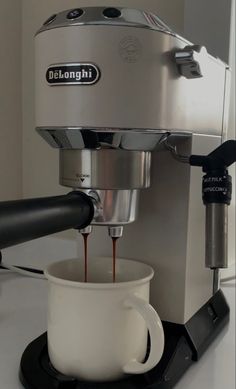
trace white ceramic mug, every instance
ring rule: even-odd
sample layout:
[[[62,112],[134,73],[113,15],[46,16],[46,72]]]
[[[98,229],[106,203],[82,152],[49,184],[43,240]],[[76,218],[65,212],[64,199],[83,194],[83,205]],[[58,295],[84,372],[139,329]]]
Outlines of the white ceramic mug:
[[[89,261],[89,277],[87,283],[83,282],[84,276],[84,264],[82,260],[74,259],[66,260],[52,264],[46,269],[45,274],[49,282],[48,331],[48,348],[50,360],[55,368],[62,373],[85,381],[110,381],[123,378],[125,373],[134,374],[141,374],[147,372],[157,365],[163,353],[164,345],[164,334],[161,321],[157,313],[149,303],[150,280],[153,278],[154,272],[150,266],[139,262],[126,259],[117,259],[116,270],[116,283],[112,283],[112,258],[96,258]],[[150,335],[151,344],[150,353],[147,360],[143,362],[147,352],[147,340],[148,330]]]

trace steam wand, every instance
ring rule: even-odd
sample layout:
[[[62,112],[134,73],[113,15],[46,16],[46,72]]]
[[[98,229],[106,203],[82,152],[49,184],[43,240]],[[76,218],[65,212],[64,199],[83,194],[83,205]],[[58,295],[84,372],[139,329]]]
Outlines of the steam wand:
[[[228,268],[228,206],[230,205],[232,194],[232,179],[228,172],[227,168],[235,162],[236,162],[236,140],[230,140],[225,142],[207,156],[192,155],[189,159],[190,166],[198,166],[202,167],[204,173],[202,185],[202,195],[203,201],[206,207],[206,267],[214,270],[213,294],[219,289],[219,268]]]

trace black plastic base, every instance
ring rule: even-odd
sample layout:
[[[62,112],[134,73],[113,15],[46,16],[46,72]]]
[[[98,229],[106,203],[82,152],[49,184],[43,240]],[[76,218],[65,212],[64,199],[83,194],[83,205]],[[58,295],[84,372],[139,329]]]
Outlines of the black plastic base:
[[[172,389],[192,363],[198,360],[209,345],[216,337],[229,320],[229,308],[222,292],[218,291],[189,321],[186,325],[179,325],[165,322],[163,323],[165,334],[165,348],[163,356],[159,364],[152,370],[146,374],[135,376],[130,376],[120,381],[105,383],[92,383],[79,381],[71,377],[64,376],[56,371],[51,364],[48,356],[47,345],[47,338],[46,333],[35,340],[27,347],[22,357],[20,368],[20,378],[22,383],[26,389]]]

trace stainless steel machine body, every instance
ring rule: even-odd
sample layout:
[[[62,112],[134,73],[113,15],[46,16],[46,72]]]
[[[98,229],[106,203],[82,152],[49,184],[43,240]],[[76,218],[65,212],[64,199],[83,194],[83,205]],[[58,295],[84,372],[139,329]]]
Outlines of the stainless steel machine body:
[[[224,63],[208,54],[205,49],[192,44],[176,34],[155,15],[141,11],[123,8],[86,7],[80,10],[69,10],[52,16],[36,34],[36,126],[39,133],[51,146],[60,149],[60,183],[75,189],[79,188],[90,194],[96,204],[96,213],[92,224],[108,225],[115,237],[120,226],[137,221],[126,228],[126,232],[120,243],[120,252],[123,256],[142,260],[152,265],[157,271],[156,281],[152,286],[152,303],[159,311],[163,320],[183,324],[212,296],[213,273],[204,267],[204,251],[205,229],[204,207],[201,202],[201,171],[174,159],[172,155],[164,146],[167,142],[177,148],[179,153],[185,156],[208,153],[220,144],[225,136],[227,123],[229,69]],[[106,238],[98,227],[94,234],[91,252],[97,255],[109,255]]]

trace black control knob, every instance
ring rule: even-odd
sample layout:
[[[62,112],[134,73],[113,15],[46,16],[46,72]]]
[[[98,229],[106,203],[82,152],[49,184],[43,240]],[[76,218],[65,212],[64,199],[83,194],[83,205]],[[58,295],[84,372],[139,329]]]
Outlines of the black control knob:
[[[67,18],[70,19],[76,19],[80,17],[85,12],[81,9],[75,9],[73,10],[72,10],[68,13]]]
[[[103,11],[103,15],[107,18],[119,18],[121,15],[121,11],[119,9],[115,8],[107,8]]]

